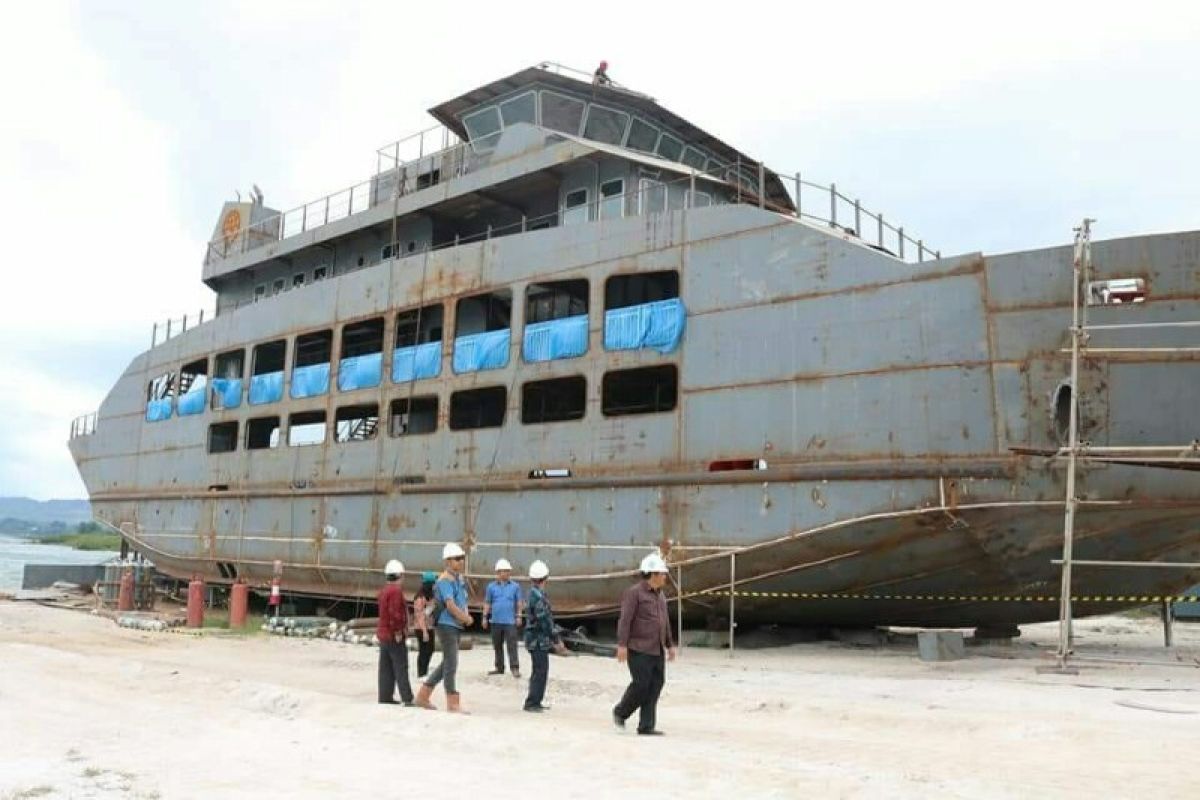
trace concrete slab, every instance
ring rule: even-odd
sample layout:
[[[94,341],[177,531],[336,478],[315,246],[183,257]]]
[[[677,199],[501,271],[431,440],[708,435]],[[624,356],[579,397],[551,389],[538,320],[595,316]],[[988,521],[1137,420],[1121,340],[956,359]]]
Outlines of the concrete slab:
[[[963,634],[958,631],[919,631],[918,636],[918,652],[921,660],[933,662],[957,660],[965,657],[965,644]]]

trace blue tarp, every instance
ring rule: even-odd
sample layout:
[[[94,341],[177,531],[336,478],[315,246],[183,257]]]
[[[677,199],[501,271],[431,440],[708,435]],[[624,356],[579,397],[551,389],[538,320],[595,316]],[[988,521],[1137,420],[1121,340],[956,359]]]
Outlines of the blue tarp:
[[[433,342],[395,349],[393,356],[392,382],[401,383],[420,379],[436,377],[440,374],[442,351],[442,341]]]
[[[207,393],[207,385],[192,388],[178,399],[177,409],[180,416],[200,414],[204,411],[206,403]]]
[[[525,326],[523,345],[523,356],[526,362],[534,362],[577,357],[585,354],[588,346],[588,317],[587,314],[532,324]]]
[[[152,422],[160,421],[169,419],[172,414],[172,399],[168,397],[163,399],[149,401],[147,405],[146,414],[146,420]]]
[[[350,391],[358,389],[370,388],[378,386],[381,380],[382,368],[382,353],[373,353],[354,357],[344,358],[339,362],[338,385],[339,391]]]
[[[456,373],[463,373],[494,369],[505,367],[508,363],[511,334],[510,328],[494,331],[456,337],[453,356],[453,368]]]
[[[610,310],[605,313],[604,343],[607,350],[621,350],[645,348],[653,348],[664,354],[673,352],[678,346],[685,328],[686,311],[680,299],[675,298],[667,300]]]
[[[330,365],[326,363],[294,368],[291,379],[290,396],[294,399],[301,399],[325,394],[329,388]]]
[[[217,378],[212,381],[213,393],[220,398],[220,407],[227,409],[232,409],[240,406],[242,398],[242,379]]]
[[[276,402],[282,399],[283,377],[283,371],[251,376],[248,401],[250,405],[256,405]]]

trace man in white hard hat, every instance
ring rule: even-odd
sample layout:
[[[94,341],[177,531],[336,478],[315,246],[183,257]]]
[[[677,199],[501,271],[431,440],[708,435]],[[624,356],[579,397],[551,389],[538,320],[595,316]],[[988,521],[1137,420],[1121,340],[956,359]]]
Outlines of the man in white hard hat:
[[[467,591],[463,574],[465,567],[465,552],[457,543],[448,543],[443,548],[444,570],[435,584],[434,589],[436,615],[435,620],[436,636],[442,652],[442,660],[438,667],[428,674],[418,691],[415,704],[426,709],[436,709],[431,700],[433,689],[444,680],[448,712],[462,713],[461,698],[456,685],[456,674],[458,662],[459,639],[463,628],[472,624],[473,620],[468,611]]]
[[[656,727],[656,707],[665,679],[665,660],[674,660],[676,654],[665,595],[662,590],[669,573],[664,559],[656,552],[641,560],[639,582],[626,589],[622,595],[618,631],[617,660],[628,665],[632,681],[620,701],[612,710],[613,722],[619,728],[624,729],[626,720],[640,709],[637,733],[643,735],[663,735]]]
[[[412,706],[414,698],[409,679],[406,642],[407,626],[407,609],[401,581],[404,573],[403,563],[393,558],[386,565],[384,570],[386,582],[378,595],[379,618],[376,634],[379,643],[378,702],[382,704],[396,704],[400,701],[406,706]],[[401,701],[393,699],[395,688],[399,689]]]
[[[531,583],[527,608],[527,622],[524,634],[525,644],[530,653],[532,668],[528,693],[522,710],[528,712],[539,713],[549,709],[543,703],[549,671],[549,651],[553,649],[564,655],[566,650],[556,629],[551,604],[545,588],[549,575],[549,567],[539,559],[530,565],[529,574]]]
[[[504,651],[507,646],[509,666],[514,678],[520,678],[518,655],[518,639],[517,628],[522,606],[522,599],[519,585],[511,579],[512,567],[507,559],[501,558],[495,564],[496,579],[486,586],[481,626],[487,631],[490,623],[495,654],[495,666],[489,675],[503,675],[505,671]]]

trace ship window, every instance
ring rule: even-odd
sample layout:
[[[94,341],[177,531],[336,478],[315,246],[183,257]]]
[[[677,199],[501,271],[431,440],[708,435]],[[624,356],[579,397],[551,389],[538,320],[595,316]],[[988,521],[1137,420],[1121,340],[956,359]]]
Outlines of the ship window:
[[[712,197],[709,193],[698,191],[693,192],[689,190],[689,207],[694,208],[712,206]]]
[[[207,385],[208,365],[208,359],[204,358],[192,362],[183,366],[180,372],[179,391],[182,395],[194,390],[199,391]]]
[[[680,140],[668,134],[664,133],[660,139],[656,151],[659,156],[670,161],[678,161],[682,155],[684,145]]]
[[[682,162],[686,165],[694,168],[698,170],[702,170],[706,162],[706,156],[700,151],[690,146],[685,148],[683,155]]]
[[[615,416],[654,413],[669,411],[675,408],[677,400],[677,368],[673,365],[661,366],[614,371],[604,374],[602,388],[602,410],[605,416]]]
[[[246,426],[246,449],[266,449],[278,447],[279,441],[280,418],[276,416],[249,419]]]
[[[585,222],[589,221],[588,196],[588,188],[579,188],[566,193],[562,220],[562,224],[567,225]]]
[[[255,302],[265,297],[266,293],[266,284],[260,284],[255,286],[253,292],[253,298]]]
[[[634,118],[631,124],[626,146],[633,149],[652,154],[656,148],[659,136],[659,130],[638,118]]]
[[[460,299],[457,305],[456,336],[465,336],[480,333],[507,329],[510,327],[512,298],[511,290],[502,290]]]
[[[349,358],[366,355],[381,353],[383,348],[384,319],[381,317],[347,325],[342,330],[341,358]]]
[[[571,377],[525,383],[522,388],[522,423],[529,424],[577,420],[584,418],[586,403],[586,379],[582,376]]]
[[[599,142],[620,145],[624,139],[626,130],[629,123],[629,114],[597,105],[591,103],[589,107],[583,137]]]
[[[1109,305],[1143,303],[1146,297],[1145,282],[1142,278],[1119,278],[1114,279],[1090,282],[1088,286],[1088,305]]]
[[[296,338],[295,367],[299,368],[321,364],[327,364],[331,361],[332,347],[332,330],[324,330],[301,335]]]
[[[615,219],[624,216],[624,179],[613,179],[601,183],[599,188],[600,194],[599,219]]]
[[[236,450],[238,433],[238,421],[216,423],[209,426],[208,441],[208,453],[219,453],[232,452]]]
[[[293,275],[292,284],[293,288],[302,287],[305,283],[305,273],[298,273]]]
[[[489,106],[464,117],[463,122],[472,143],[479,144],[500,131],[501,127],[500,114],[495,106]]]
[[[722,176],[727,165],[715,159],[710,158],[706,163],[706,172],[713,175]]]
[[[176,375],[174,371],[170,371],[162,374],[150,381],[148,385],[147,400],[151,401],[170,399],[174,394],[176,379]]]
[[[283,292],[285,288],[285,280],[282,278],[278,278],[273,281],[272,288],[272,294],[275,295],[279,294]]]
[[[499,104],[503,125],[507,127],[519,123],[536,123],[536,94],[531,91],[510,99]]]
[[[444,310],[442,304],[439,303],[401,312],[396,317],[396,347],[401,348],[442,340]]]
[[[283,371],[286,352],[286,343],[284,339],[258,345],[254,349],[253,368],[252,375],[260,375]]]
[[[320,266],[313,269],[313,282],[317,282],[326,279],[328,276],[328,266]]]
[[[677,271],[668,271],[611,276],[608,280],[605,289],[605,311],[675,298],[679,297],[679,275]]]
[[[238,349],[216,355],[214,377],[218,378],[238,380],[243,378],[244,370],[244,349]]]
[[[574,135],[579,135],[585,109],[585,103],[580,100],[553,92],[542,90],[540,94],[541,98],[541,115],[542,125],[551,129]]]
[[[339,443],[370,440],[376,437],[379,421],[378,404],[372,403],[339,408],[336,413],[335,440]]]
[[[462,391],[452,393],[450,404],[449,426],[451,430],[460,430],[497,427],[503,425],[507,399],[507,390],[503,385]]]
[[[438,396],[422,396],[392,400],[390,410],[389,435],[393,437],[431,433],[437,430]]]
[[[526,325],[588,314],[588,281],[583,279],[544,283],[530,284],[526,291]]]
[[[326,436],[326,412],[322,410],[294,413],[289,417],[288,426],[288,446],[306,446],[323,444]]]
[[[666,210],[667,193],[666,188],[661,181],[643,178],[639,180],[638,209],[638,214],[653,213],[658,213]]]
[[[1070,384],[1061,384],[1055,392],[1053,404],[1055,431],[1060,444],[1069,445],[1070,423],[1070,418],[1072,403],[1072,390]]]

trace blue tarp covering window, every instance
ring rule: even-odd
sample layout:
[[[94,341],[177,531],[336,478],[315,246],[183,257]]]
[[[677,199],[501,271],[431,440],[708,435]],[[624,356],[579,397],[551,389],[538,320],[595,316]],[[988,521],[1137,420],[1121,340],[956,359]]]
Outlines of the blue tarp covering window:
[[[172,413],[172,401],[170,397],[162,399],[149,401],[147,405],[146,414],[146,420],[152,422],[160,421],[169,419]]]
[[[456,337],[453,356],[453,368],[456,373],[462,373],[494,369],[505,367],[508,363],[511,334],[510,328],[494,331]]]
[[[350,391],[358,389],[370,388],[378,386],[381,380],[382,368],[382,353],[374,353],[354,357],[344,358],[339,362],[338,387],[339,391]]]
[[[283,371],[253,375],[250,380],[249,396],[248,401],[250,405],[256,405],[276,402],[282,399],[283,377]]]
[[[533,362],[576,357],[586,354],[588,343],[588,315],[580,315],[526,325],[523,342],[523,357],[528,362]]]
[[[212,381],[213,393],[220,398],[220,407],[227,409],[232,409],[240,406],[242,398],[242,379],[227,379],[217,378]]]
[[[290,391],[290,396],[294,399],[300,399],[325,394],[329,388],[329,382],[330,364],[324,363],[302,367],[297,367],[293,369]]]
[[[202,386],[191,390],[179,397],[177,407],[179,416],[200,414],[204,411],[206,403],[207,391],[207,386]]]
[[[392,379],[396,384],[420,379],[437,377],[440,373],[442,350],[441,340],[420,345],[397,348],[393,353]]]
[[[673,352],[678,346],[684,332],[686,311],[680,298],[672,299],[637,305],[606,311],[604,341],[606,350],[621,350],[645,348],[653,348],[664,354]]]

